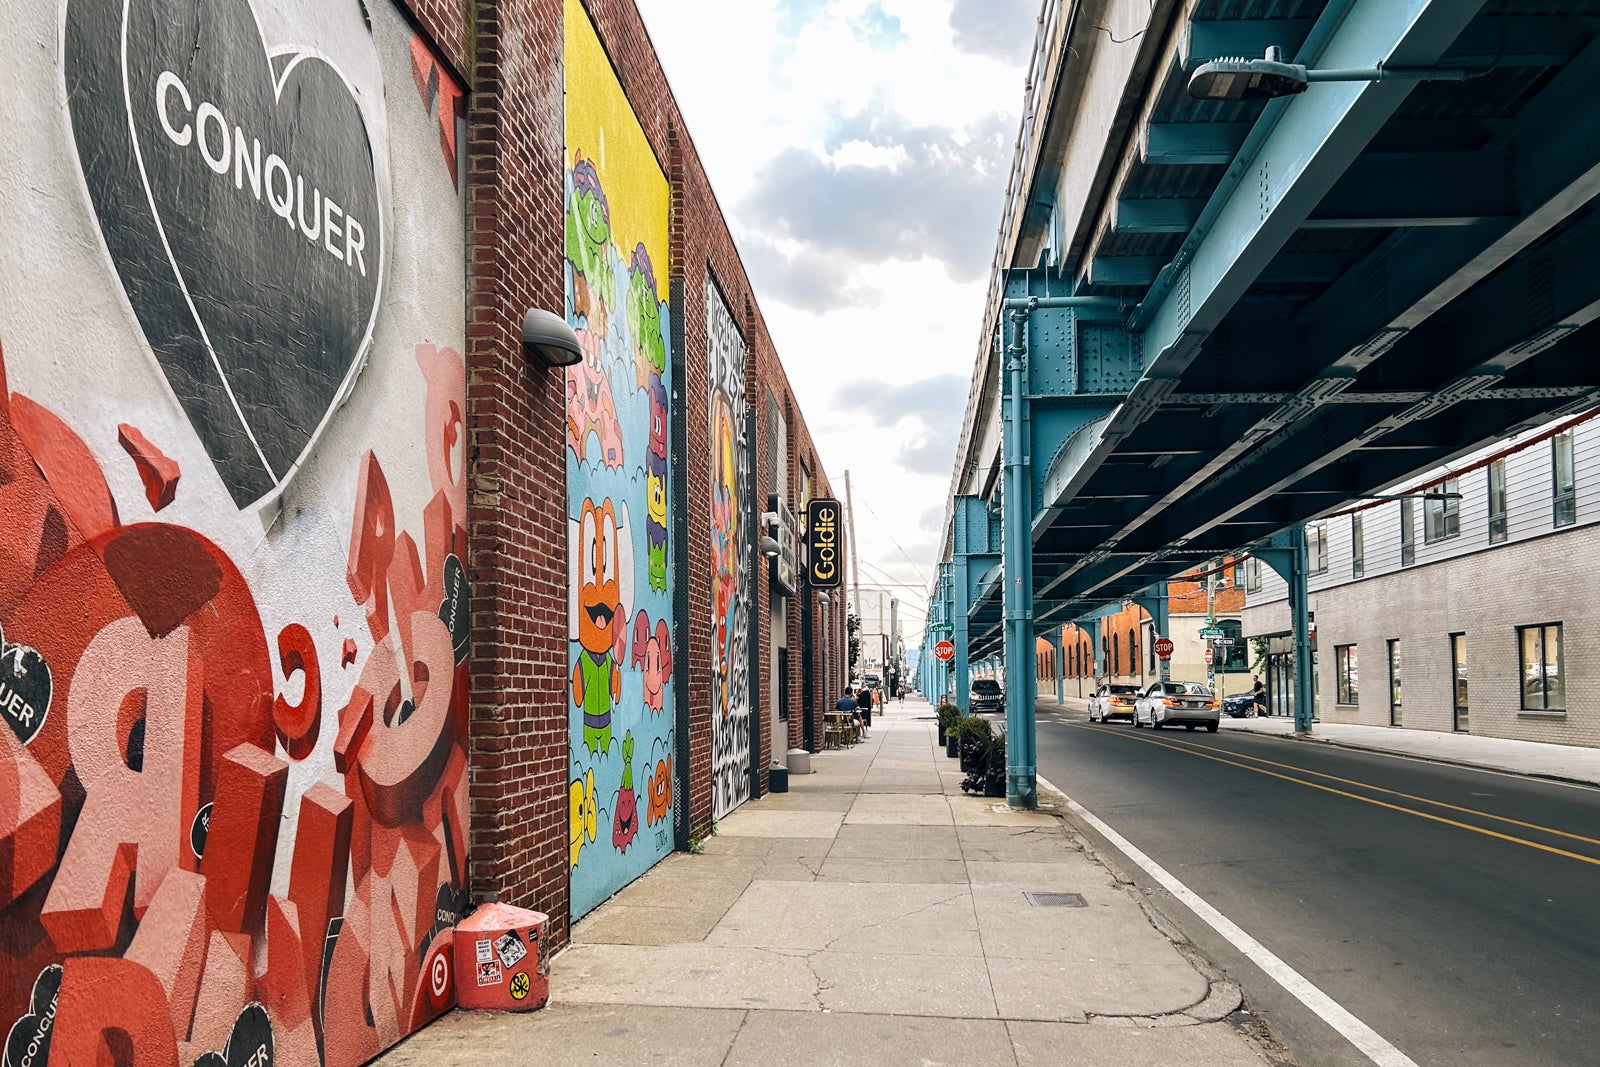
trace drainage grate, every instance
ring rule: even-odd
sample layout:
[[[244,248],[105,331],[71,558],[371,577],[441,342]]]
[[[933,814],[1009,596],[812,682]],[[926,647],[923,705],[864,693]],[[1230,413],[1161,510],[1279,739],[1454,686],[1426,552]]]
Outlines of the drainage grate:
[[[1066,892],[1025,892],[1025,896],[1034,907],[1086,907],[1086,901],[1081,894]]]

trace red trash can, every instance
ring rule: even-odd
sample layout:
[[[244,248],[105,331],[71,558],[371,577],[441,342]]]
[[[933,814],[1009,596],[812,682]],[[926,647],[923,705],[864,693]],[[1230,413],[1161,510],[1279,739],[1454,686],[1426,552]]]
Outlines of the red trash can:
[[[545,1005],[549,995],[548,966],[540,947],[548,920],[548,915],[500,903],[488,896],[476,910],[457,924],[454,935],[457,1002],[462,1009],[517,1011],[532,1011]]]

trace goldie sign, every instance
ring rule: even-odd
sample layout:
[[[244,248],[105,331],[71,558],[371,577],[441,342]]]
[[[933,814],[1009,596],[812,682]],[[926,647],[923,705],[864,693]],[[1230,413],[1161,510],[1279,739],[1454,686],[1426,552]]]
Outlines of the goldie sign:
[[[807,574],[809,583],[813,588],[830,589],[840,587],[842,580],[842,561],[839,548],[839,528],[840,510],[837,500],[830,498],[813,498],[807,504],[807,524],[809,549]]]

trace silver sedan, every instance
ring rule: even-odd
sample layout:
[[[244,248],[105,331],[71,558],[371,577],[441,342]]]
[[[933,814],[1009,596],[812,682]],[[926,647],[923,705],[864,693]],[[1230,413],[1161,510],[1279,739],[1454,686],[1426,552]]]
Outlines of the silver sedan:
[[[1220,705],[1212,690],[1201,682],[1169,681],[1155,681],[1135,703],[1133,723],[1135,727],[1149,725],[1156,730],[1168,725],[1181,725],[1190,730],[1202,726],[1212,733],[1218,730],[1220,718]]]

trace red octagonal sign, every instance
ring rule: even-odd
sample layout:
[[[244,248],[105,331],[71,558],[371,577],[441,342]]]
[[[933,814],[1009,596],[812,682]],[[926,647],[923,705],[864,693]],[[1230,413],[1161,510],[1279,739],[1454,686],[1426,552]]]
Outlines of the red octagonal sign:
[[[1154,643],[1154,650],[1157,657],[1161,660],[1169,660],[1174,652],[1174,645],[1171,639],[1166,637],[1160,637]]]
[[[955,645],[950,641],[944,640],[939,642],[934,646],[933,653],[941,661],[949,661],[955,656]]]

